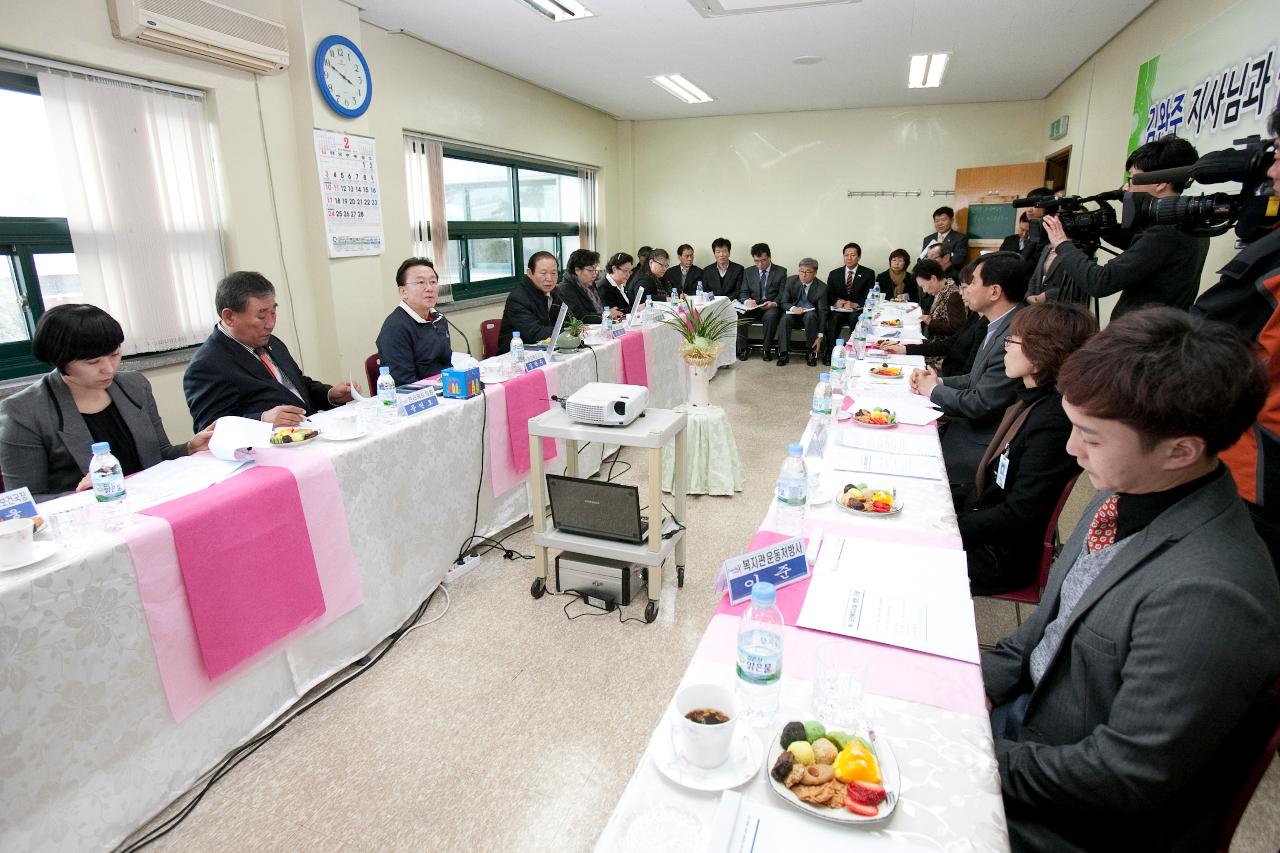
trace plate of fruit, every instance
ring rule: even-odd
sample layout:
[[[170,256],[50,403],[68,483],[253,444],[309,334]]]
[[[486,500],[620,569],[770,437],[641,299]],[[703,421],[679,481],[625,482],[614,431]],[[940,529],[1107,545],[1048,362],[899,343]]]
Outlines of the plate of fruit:
[[[880,488],[873,488],[862,482],[862,484],[848,484],[841,492],[837,502],[844,509],[861,515],[884,516],[900,513],[903,507],[902,502],[897,499],[896,490]]]
[[[900,783],[900,774],[893,752],[885,741],[876,739],[869,731],[866,736],[833,730],[829,731],[818,721],[795,722],[785,724],[771,744],[767,763],[770,787],[780,797],[795,807],[819,818],[844,824],[878,824],[887,821],[895,810]]]
[[[280,428],[273,431],[269,441],[272,447],[294,447],[314,441],[320,434],[319,430],[313,428],[297,427],[290,428]]]
[[[902,328],[904,324],[902,319],[898,318],[891,318],[878,321],[880,326],[891,328]]]
[[[896,415],[890,410],[878,407],[874,407],[870,409],[860,408],[853,412],[853,421],[863,426],[886,429],[897,427]]]
[[[883,362],[881,365],[871,367],[869,371],[871,375],[884,378],[901,378],[904,374],[903,368],[899,366],[893,366]]]

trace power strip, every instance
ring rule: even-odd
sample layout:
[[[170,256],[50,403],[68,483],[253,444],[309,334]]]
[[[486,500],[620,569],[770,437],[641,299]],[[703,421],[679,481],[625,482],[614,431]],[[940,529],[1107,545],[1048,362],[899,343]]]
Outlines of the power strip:
[[[473,553],[464,556],[460,562],[456,561],[450,566],[442,583],[449,583],[457,580],[475,568],[480,563],[481,557],[477,554]]]

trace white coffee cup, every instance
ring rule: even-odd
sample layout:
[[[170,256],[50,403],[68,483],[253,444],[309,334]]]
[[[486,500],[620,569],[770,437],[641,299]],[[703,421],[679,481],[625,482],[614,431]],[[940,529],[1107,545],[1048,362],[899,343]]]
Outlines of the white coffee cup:
[[[356,435],[359,430],[358,416],[354,409],[344,407],[334,412],[325,426],[331,437],[339,439],[347,439]]]
[[[694,766],[711,769],[724,764],[729,758],[740,705],[732,689],[712,684],[695,684],[683,688],[676,696],[671,724],[673,745],[677,754]],[[697,709],[714,709],[722,712],[729,718],[727,722],[709,724],[690,721],[685,715]]]
[[[17,565],[30,561],[34,554],[34,521],[30,518],[15,518],[0,522],[0,564],[9,565]]]

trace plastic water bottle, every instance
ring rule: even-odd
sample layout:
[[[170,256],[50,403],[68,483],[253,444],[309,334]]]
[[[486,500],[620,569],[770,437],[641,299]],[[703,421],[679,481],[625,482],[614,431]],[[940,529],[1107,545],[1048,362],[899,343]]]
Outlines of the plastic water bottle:
[[[864,358],[868,339],[871,333],[871,317],[870,308],[866,307],[863,311],[858,322],[855,332],[855,347],[856,357],[859,361]]]
[[[654,313],[652,297],[651,295],[646,295],[644,314],[642,318],[645,322],[651,322],[654,318]]]
[[[807,499],[808,472],[803,456],[804,450],[801,443],[794,442],[789,445],[788,456],[782,465],[777,483],[775,516],[776,532],[791,536],[802,536]]]
[[[96,503],[100,511],[103,525],[108,530],[117,530],[124,526],[126,491],[122,467],[117,459],[110,451],[109,442],[96,442],[91,445],[92,457],[89,464],[89,472]]]
[[[832,391],[829,373],[822,372],[813,392],[812,414],[818,416],[827,416],[831,415],[832,399]]]
[[[772,583],[761,581],[752,586],[751,603],[741,618],[738,639],[736,672],[739,698],[743,717],[750,726],[761,727],[771,725],[778,710],[781,688],[784,619],[776,603],[776,589]]]
[[[846,366],[845,339],[837,339],[830,358],[830,375],[833,396],[838,393],[843,395]]]
[[[606,312],[602,317],[602,327],[603,337],[606,341],[611,338],[612,326],[612,317]]]
[[[396,386],[389,367],[384,365],[379,367],[379,374],[376,386],[376,392],[382,414],[386,416],[389,414],[394,415],[396,404]]]
[[[513,331],[510,347],[514,367],[514,371],[517,375],[525,373],[525,354],[524,343],[518,331]]]
[[[700,279],[696,284],[695,297],[695,302],[698,304],[702,304],[705,300],[705,296],[703,284]]]
[[[680,301],[679,293],[677,289],[673,287],[670,291],[669,301],[674,304]]]

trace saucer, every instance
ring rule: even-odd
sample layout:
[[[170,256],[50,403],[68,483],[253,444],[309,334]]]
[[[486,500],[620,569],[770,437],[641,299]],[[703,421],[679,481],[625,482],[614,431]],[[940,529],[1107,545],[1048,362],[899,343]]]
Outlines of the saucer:
[[[707,769],[694,766],[676,754],[671,735],[670,721],[665,715],[650,743],[649,752],[657,769],[670,780],[684,787],[702,791],[719,791],[738,786],[752,779],[758,772],[764,757],[765,750],[759,738],[750,727],[744,725],[735,734],[728,761],[718,767]]]
[[[341,435],[326,431],[320,432],[320,437],[330,441],[336,441],[340,442],[353,440],[365,437],[368,433],[368,430],[358,430],[350,434]]]
[[[12,563],[0,563],[0,572],[12,571],[30,566],[51,556],[58,551],[56,542],[36,540],[33,544],[33,552],[30,558],[20,562]]]

